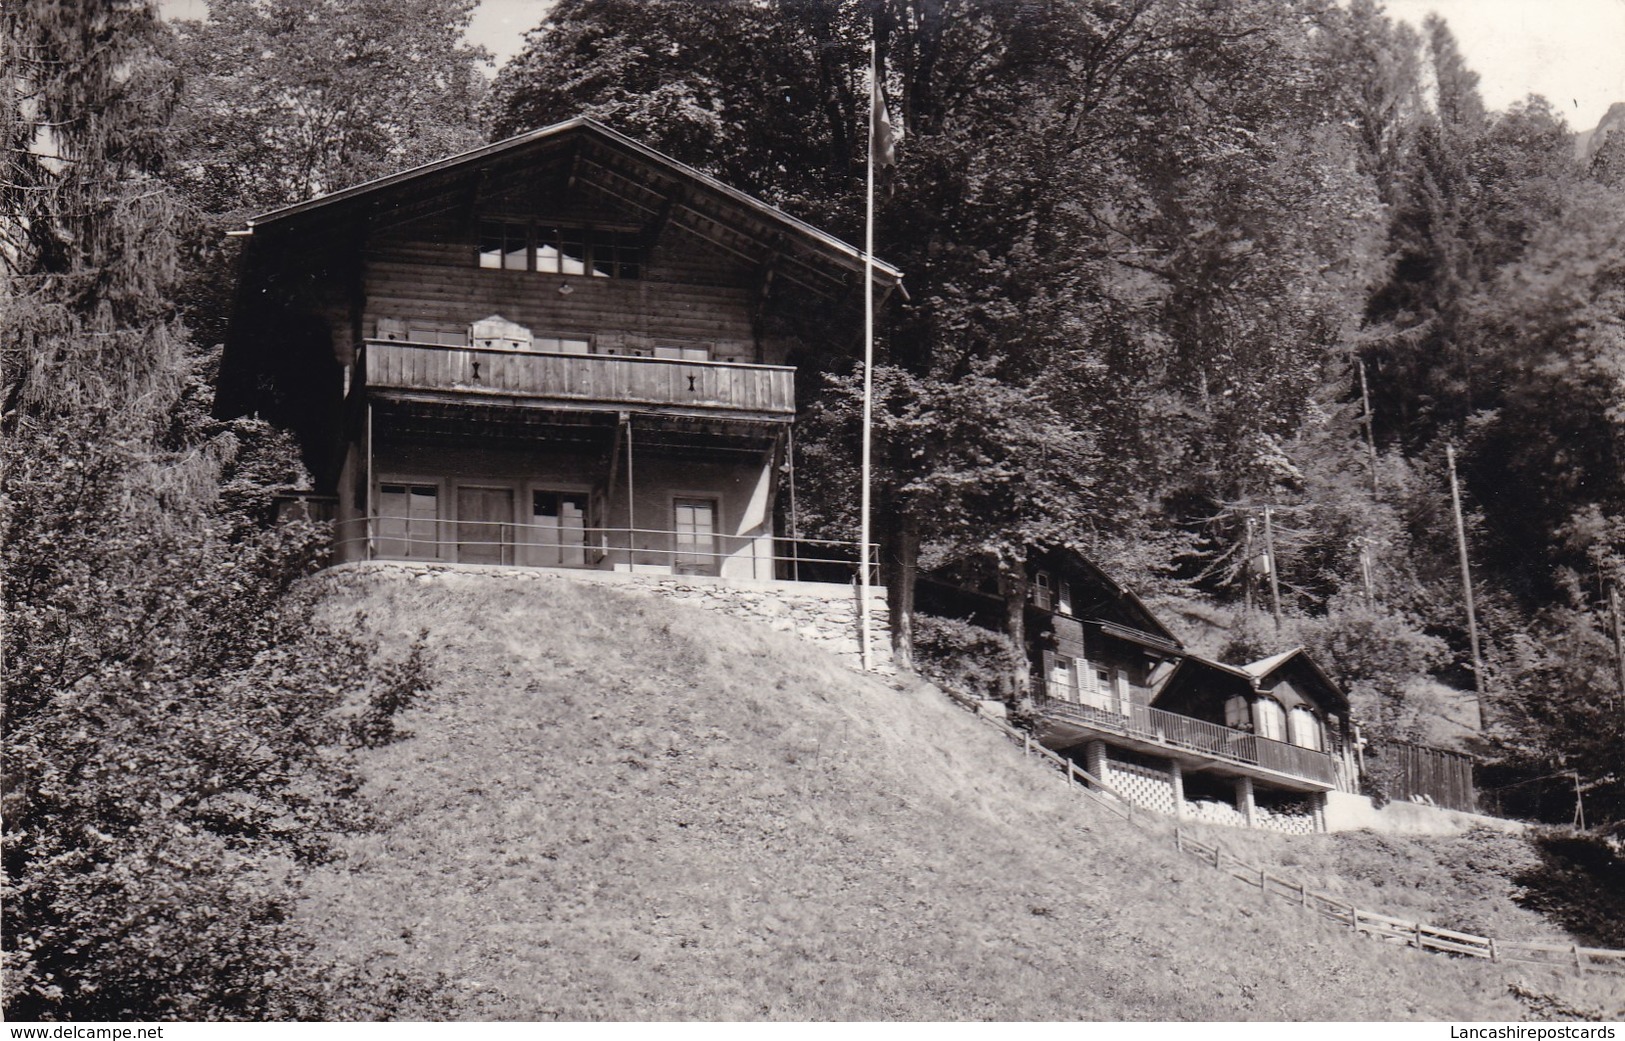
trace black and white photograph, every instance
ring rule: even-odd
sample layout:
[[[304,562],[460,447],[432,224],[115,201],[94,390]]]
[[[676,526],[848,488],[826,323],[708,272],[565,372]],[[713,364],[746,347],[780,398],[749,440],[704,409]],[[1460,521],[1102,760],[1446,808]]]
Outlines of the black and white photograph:
[[[1135,1039],[1215,1024],[1396,1024],[1404,1037],[1609,1038],[1625,1016],[1625,0],[0,0],[0,618],[3,1013],[8,1037],[191,1041],[188,1024],[389,1024],[389,1036],[475,1024],[737,1028],[1100,1023]]]

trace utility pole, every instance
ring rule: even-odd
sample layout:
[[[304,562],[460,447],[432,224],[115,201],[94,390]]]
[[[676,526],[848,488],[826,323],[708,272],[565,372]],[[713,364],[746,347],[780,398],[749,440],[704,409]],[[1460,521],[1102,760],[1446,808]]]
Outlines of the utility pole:
[[[1484,732],[1486,722],[1484,681],[1473,591],[1455,461],[1453,445],[1447,444],[1447,459],[1449,471],[1455,525],[1464,593],[1468,628],[1473,665],[1474,686],[1477,702],[1479,731]]]
[[[1250,617],[1254,608],[1254,578],[1253,535],[1255,527],[1254,517],[1248,515],[1245,521],[1245,539],[1242,572],[1243,578],[1244,606],[1246,614]]]
[[[1366,371],[1363,359],[1357,359],[1357,365],[1360,382],[1365,433],[1368,450],[1372,488],[1374,494],[1379,490],[1378,459],[1374,441],[1374,419],[1370,402]]]
[[[1276,562],[1272,530],[1272,506],[1266,505],[1264,509],[1264,533],[1269,574],[1272,608],[1276,628],[1278,632],[1282,627],[1282,618]]]
[[[1610,582],[1609,597],[1619,683],[1620,698],[1625,699],[1625,623],[1622,623],[1621,610],[1621,602],[1617,583]]]

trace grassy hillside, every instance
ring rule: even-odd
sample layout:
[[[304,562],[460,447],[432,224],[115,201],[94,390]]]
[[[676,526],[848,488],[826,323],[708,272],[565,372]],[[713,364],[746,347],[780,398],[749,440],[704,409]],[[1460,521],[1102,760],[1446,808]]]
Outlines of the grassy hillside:
[[[436,658],[433,694],[402,722],[417,735],[365,758],[380,825],[347,841],[345,858],[308,882],[307,923],[327,953],[365,972],[439,978],[450,996],[445,1015],[526,1019],[1519,1019],[1530,1009],[1508,983],[1618,1016],[1625,1008],[1596,981],[1429,956],[1358,939],[1197,864],[1089,804],[930,688],[863,678],[789,637],[703,610],[566,580],[449,575],[351,575],[333,580],[332,611],[365,610],[368,626],[405,635],[427,624]]]

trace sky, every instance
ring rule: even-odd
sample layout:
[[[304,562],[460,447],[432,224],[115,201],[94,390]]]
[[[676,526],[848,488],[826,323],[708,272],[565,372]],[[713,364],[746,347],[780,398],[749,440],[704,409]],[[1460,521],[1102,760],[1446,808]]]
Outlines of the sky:
[[[1594,128],[1612,102],[1625,102],[1625,0],[1385,0],[1389,15],[1419,27],[1430,10],[1446,18],[1471,68],[1481,76],[1480,89],[1487,106],[1498,111],[1534,92],[1545,96],[1567,119],[1572,130]],[[499,65],[522,49],[524,33],[539,24],[554,0],[481,0],[470,28],[470,41],[487,47]],[[160,0],[165,15],[174,18],[199,18],[206,13],[206,0]]]
[[[1593,129],[1613,102],[1625,102],[1625,0],[1385,0],[1389,16],[1419,27],[1430,10],[1445,18],[1471,68],[1480,74],[1480,91],[1488,108],[1500,111],[1531,93],[1543,95],[1565,116],[1572,130]]]

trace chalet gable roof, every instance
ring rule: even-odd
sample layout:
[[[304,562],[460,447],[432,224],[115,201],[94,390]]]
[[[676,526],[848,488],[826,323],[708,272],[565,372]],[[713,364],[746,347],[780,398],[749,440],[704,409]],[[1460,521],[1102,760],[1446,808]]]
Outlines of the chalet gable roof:
[[[1342,705],[1347,706],[1347,698],[1340,685],[1329,676],[1306,650],[1300,646],[1248,664],[1242,667],[1258,687],[1268,686],[1273,678],[1293,667],[1303,669]]]
[[[472,209],[475,200],[495,194],[501,181],[516,185],[534,182],[545,171],[569,189],[586,189],[633,213],[657,230],[669,221],[722,249],[752,260],[785,255],[795,270],[784,273],[813,289],[833,296],[862,274],[865,256],[860,250],[826,232],[587,117],[576,118],[261,214],[248,220],[248,235],[317,233],[354,220],[395,223],[438,212]],[[900,288],[902,271],[876,258],[872,267],[877,284]]]
[[[1117,599],[1126,616],[1133,620],[1133,624],[1122,628],[1140,631],[1170,645],[1177,650],[1184,646],[1176,635],[1162,623],[1133,591],[1119,583],[1102,568],[1080,552],[1068,546],[1063,546],[1046,550],[1040,549],[1034,551],[1030,559],[1030,567],[1048,567],[1084,575]]]
[[[1241,666],[1231,665],[1193,654],[1184,656],[1165,690],[1172,687],[1176,678],[1182,683],[1201,684],[1203,675],[1229,683],[1233,690],[1254,694],[1267,693],[1289,672],[1307,675],[1317,689],[1309,697],[1323,708],[1345,714],[1349,708],[1347,697],[1341,688],[1302,647],[1297,647]]]

